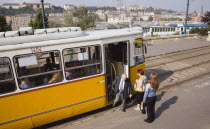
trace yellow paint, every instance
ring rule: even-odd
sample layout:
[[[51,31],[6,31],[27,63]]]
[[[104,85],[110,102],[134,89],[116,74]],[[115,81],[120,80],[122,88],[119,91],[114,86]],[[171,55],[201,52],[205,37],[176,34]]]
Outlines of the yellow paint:
[[[97,77],[74,82],[51,87],[33,91],[15,95],[2,98],[0,98],[0,112],[1,116],[0,119],[0,123],[31,115],[68,105],[73,104],[102,96],[106,95],[105,82],[99,83],[100,81],[105,80],[105,76],[101,76]],[[59,120],[80,114],[107,106],[106,101],[106,96],[101,98],[97,99],[75,105],[64,108],[57,110],[41,114],[6,124],[0,125],[0,129],[25,128],[30,128],[39,126]],[[143,64],[130,68],[130,76],[132,85],[138,77],[135,72],[139,69],[145,69],[145,65]]]
[[[24,119],[17,121],[13,122],[8,124],[0,125],[0,129],[28,129],[33,128],[32,121],[31,123],[31,118],[26,118],[28,119]]]
[[[140,64],[142,65],[138,65],[130,68],[130,76],[131,84],[133,84],[137,81],[135,80],[139,78],[140,77],[136,75],[137,73],[138,68],[139,69],[143,69],[145,72],[145,64]]]
[[[0,119],[0,123],[34,114],[49,110],[76,103],[97,97],[106,95],[105,83],[97,83],[102,80],[105,80],[105,76],[99,76],[99,77],[87,79],[83,80],[52,87],[24,93],[6,97],[0,99],[0,112],[1,116]],[[80,114],[88,111],[106,106],[106,97],[100,99],[73,106],[68,108],[63,109],[33,117],[32,119],[35,126],[38,126],[47,123],[51,122],[68,117]],[[29,124],[32,122],[23,122],[23,127],[25,124]],[[18,123],[17,122],[13,122],[6,125]],[[0,128],[5,127],[7,125],[0,126]],[[52,118],[52,116],[55,117],[56,118]]]
[[[137,45],[142,45],[143,39],[135,39],[134,44]]]
[[[33,122],[35,127],[40,126],[44,124],[50,123],[56,121],[70,117],[80,114],[97,109],[101,108],[108,105],[105,104],[106,100],[106,98],[104,97],[96,100],[94,100],[80,104],[76,105],[66,108],[62,109],[47,113],[33,117],[32,116],[32,120]]]

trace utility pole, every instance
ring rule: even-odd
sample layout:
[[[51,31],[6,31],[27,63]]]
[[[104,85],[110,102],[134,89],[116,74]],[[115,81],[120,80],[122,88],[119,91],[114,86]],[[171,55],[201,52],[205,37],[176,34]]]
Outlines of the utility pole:
[[[43,29],[46,29],[45,14],[44,7],[44,0],[41,0],[42,8],[42,13],[43,25]]]
[[[120,0],[116,0],[118,1],[119,13],[119,17],[121,20],[121,11],[122,1]]]
[[[186,14],[185,23],[184,34],[186,35],[187,34],[186,30],[188,18],[188,14],[189,6],[189,0],[187,0],[187,5]]]

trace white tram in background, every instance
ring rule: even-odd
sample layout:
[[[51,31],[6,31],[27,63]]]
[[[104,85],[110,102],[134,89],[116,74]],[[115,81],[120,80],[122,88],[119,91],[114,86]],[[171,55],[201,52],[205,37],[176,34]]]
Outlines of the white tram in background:
[[[185,26],[182,24],[177,24],[179,25],[167,26],[157,26],[143,27],[144,31],[144,37],[147,37],[152,35],[155,36],[155,35],[162,36],[167,35],[180,34],[184,34],[184,28]],[[187,33],[191,30],[189,29],[196,28],[202,28],[209,27],[208,25],[202,24],[193,24],[189,25],[189,23],[186,27],[186,29]]]

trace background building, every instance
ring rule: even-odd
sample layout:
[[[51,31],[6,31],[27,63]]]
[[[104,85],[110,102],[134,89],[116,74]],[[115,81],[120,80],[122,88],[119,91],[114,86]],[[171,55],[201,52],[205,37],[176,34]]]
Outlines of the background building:
[[[65,4],[64,7],[64,9],[68,11],[72,11],[76,9],[76,6],[67,4]]]
[[[41,8],[41,3],[29,3],[23,2],[22,7],[31,6],[34,8],[32,9],[36,9],[34,10]],[[51,8],[52,5],[49,3],[44,3],[44,8],[46,9],[47,8]]]
[[[19,30],[20,27],[28,27],[28,23],[32,20],[33,16],[34,15],[28,14],[18,14],[14,16],[11,16],[10,21],[11,19],[12,26],[12,30]]]
[[[17,9],[21,8],[21,5],[17,3],[5,3],[1,6],[4,8],[10,9],[9,8]]]

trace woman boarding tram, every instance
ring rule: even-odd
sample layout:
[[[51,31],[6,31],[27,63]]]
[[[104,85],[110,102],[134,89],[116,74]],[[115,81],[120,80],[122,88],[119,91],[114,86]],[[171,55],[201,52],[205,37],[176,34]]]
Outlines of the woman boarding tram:
[[[111,87],[111,83],[115,77],[124,73],[128,75],[131,80],[131,83],[134,84],[137,78],[135,74],[138,69],[145,69],[144,60],[145,46],[142,42],[143,33],[141,27],[113,30],[107,30],[88,32],[84,32],[79,28],[71,27],[68,32],[62,32],[43,34],[22,36],[8,37],[7,36],[0,39],[0,96],[0,129],[23,128],[32,128],[87,112],[107,106],[113,103],[114,96]],[[45,65],[47,60],[50,64],[49,68]]]

